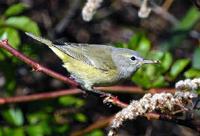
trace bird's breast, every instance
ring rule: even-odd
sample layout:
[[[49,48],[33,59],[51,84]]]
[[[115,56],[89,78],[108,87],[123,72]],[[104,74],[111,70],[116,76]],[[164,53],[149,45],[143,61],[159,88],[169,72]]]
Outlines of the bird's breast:
[[[118,81],[118,74],[117,70],[112,69],[108,70],[104,70],[96,68],[83,62],[72,58],[68,58],[68,60],[64,62],[63,67],[64,67],[73,75],[80,81],[78,82],[86,83],[88,84],[100,86],[101,85],[107,85],[112,84]]]

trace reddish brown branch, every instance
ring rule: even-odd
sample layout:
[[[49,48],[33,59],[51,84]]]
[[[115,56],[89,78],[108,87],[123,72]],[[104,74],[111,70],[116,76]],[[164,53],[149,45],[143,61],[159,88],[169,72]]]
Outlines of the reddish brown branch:
[[[113,92],[122,93],[139,93],[144,94],[145,92],[142,88],[135,86],[121,86],[117,85],[115,86],[101,87],[95,87],[95,89],[103,91],[109,91],[115,93]]]
[[[141,94],[148,93],[159,93],[163,92],[174,93],[175,91],[175,89],[173,88],[153,88],[149,90],[145,90],[140,87],[136,86],[123,86],[118,85],[114,86],[100,87],[95,87],[95,89],[103,91],[108,91],[113,93],[117,92],[115,93],[136,93],[140,94],[141,92]]]
[[[68,89],[64,90],[54,91],[42,93],[37,94],[33,94],[24,96],[17,96],[5,98],[0,98],[0,105],[12,103],[18,103],[34,101],[38,100],[51,99],[66,95],[70,95],[82,93],[83,92],[78,89]],[[116,92],[133,93],[144,93],[145,91],[138,87],[130,86],[112,86],[108,87],[98,87],[99,90],[103,91]],[[113,98],[108,101],[119,107],[123,108],[127,106],[127,104],[122,102],[116,98]],[[159,88],[161,89],[152,89],[147,92],[156,93],[158,93],[162,91],[170,92],[174,90],[172,89],[165,89]],[[123,89],[124,87],[124,91]]]
[[[80,94],[81,92],[81,90],[77,89],[70,89],[68,90],[64,90],[49,92],[44,93],[34,94],[23,96],[17,96],[5,98],[0,98],[0,105],[12,103],[31,102],[29,101],[42,100],[56,98],[61,96],[68,95]]]
[[[11,46],[8,42],[8,40],[4,40],[0,41],[0,47],[3,48],[19,59],[32,67],[35,71],[42,72],[48,75],[64,82],[71,85],[71,86],[76,87],[78,86],[78,83],[73,80],[72,80],[67,77],[53,71],[45,67],[34,61],[28,57],[19,52],[15,49],[11,47]]]
[[[18,103],[34,101],[39,100],[51,99],[66,95],[71,95],[78,94],[82,93],[82,91],[78,89],[69,89],[67,90],[63,90],[48,92],[36,94],[34,94],[23,96],[17,96],[5,98],[0,98],[0,105],[14,103]],[[115,105],[119,107],[126,107],[127,105],[126,103],[122,102],[118,99],[115,97],[111,97],[113,98],[109,98],[109,102],[114,104]]]
[[[109,116],[111,117],[105,117],[101,119],[98,120],[100,121],[97,121],[91,125],[84,129],[71,133],[71,135],[69,136],[82,136],[86,134],[87,133],[91,132],[91,131],[96,129],[103,128],[109,125],[110,122],[113,118],[113,116]]]

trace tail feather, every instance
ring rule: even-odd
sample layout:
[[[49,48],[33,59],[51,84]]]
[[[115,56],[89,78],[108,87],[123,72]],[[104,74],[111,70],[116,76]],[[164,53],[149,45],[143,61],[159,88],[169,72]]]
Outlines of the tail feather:
[[[48,46],[52,46],[52,41],[46,39],[38,36],[36,36],[31,33],[25,32],[25,34],[34,39]]]

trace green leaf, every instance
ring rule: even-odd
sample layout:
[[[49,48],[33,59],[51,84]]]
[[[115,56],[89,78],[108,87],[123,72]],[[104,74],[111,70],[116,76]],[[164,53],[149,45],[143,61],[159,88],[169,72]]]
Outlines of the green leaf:
[[[192,68],[190,69],[184,73],[184,76],[187,78],[191,78],[200,77],[200,70]]]
[[[135,73],[132,77],[131,80],[136,84],[145,88],[150,88],[152,84],[150,81],[150,77],[147,75],[146,74],[142,68],[140,69],[136,72]]]
[[[25,16],[20,16],[18,17],[11,17],[9,18],[5,21],[6,25],[19,29],[25,32],[30,32],[36,35],[40,35],[40,31],[38,26],[34,21],[29,18]]]
[[[173,36],[169,39],[168,39],[159,46],[164,50],[174,49],[174,48],[179,46],[183,44],[180,44],[183,42],[185,38],[191,30],[195,25],[196,24],[197,24],[200,18],[200,13],[198,9],[194,7],[191,7],[187,12],[186,14],[177,25],[174,26],[171,31],[172,33],[174,32],[178,34],[175,35]],[[176,32],[180,32],[178,33]]]
[[[65,106],[73,106],[80,107],[84,105],[85,103],[85,101],[81,99],[71,96],[65,96],[61,97],[58,99],[59,103]]]
[[[194,7],[191,7],[188,11],[187,13],[177,26],[175,26],[173,30],[188,30],[192,28],[198,21],[200,18],[200,13],[198,9]]]
[[[142,34],[141,33],[137,33],[137,34],[131,37],[128,43],[128,48],[134,50],[136,49],[140,41]]]
[[[8,122],[13,125],[20,126],[22,126],[24,121],[23,115],[22,111],[18,108],[14,109],[15,108],[9,108],[9,109],[2,111],[2,115],[4,119]]]
[[[24,3],[19,3],[14,5],[13,5],[8,8],[5,12],[4,15],[7,16],[12,16],[17,15],[21,13],[26,9],[28,8],[28,5]]]
[[[28,126],[27,129],[28,136],[44,136],[43,127],[40,125],[35,125],[33,126]]]
[[[190,62],[189,59],[180,59],[176,61],[172,66],[170,70],[170,77],[173,79],[175,79],[184,69],[189,63]]]
[[[145,36],[143,36],[140,41],[137,48],[136,47],[136,51],[137,51],[141,54],[139,55],[146,56],[150,49],[151,45],[150,40],[149,42],[149,38],[148,40]]]
[[[2,49],[0,49],[0,61],[3,61],[5,58],[6,54],[4,50]]]
[[[200,48],[196,48],[198,49],[195,49],[195,51],[193,55],[192,64],[193,68],[198,69],[200,70],[200,59],[199,61],[200,55]]]
[[[114,47],[123,48],[127,48],[129,46],[125,43],[121,42],[118,42],[114,44],[116,46]]]
[[[6,79],[6,83],[5,81],[4,88],[6,89],[6,93],[8,96],[13,94],[14,90],[15,90],[16,84],[15,72],[16,71],[12,70],[16,68],[13,64],[12,62],[11,64],[6,61],[2,61],[1,63],[1,67],[0,68],[2,72],[3,70],[4,76]]]
[[[63,124],[61,125],[57,125],[57,126],[53,128],[54,132],[59,133],[65,133],[70,130],[70,126],[67,124]]]
[[[164,73],[169,70],[169,69],[171,66],[173,61],[173,57],[172,57],[171,53],[167,52],[156,51],[153,51],[149,52],[149,53],[147,57],[149,59],[156,60],[160,60],[160,64],[155,65],[153,66],[157,67],[156,69],[157,73],[160,72],[160,73]]]
[[[16,79],[13,77],[8,77],[11,76],[10,74],[8,75],[6,75],[6,79],[7,81],[5,85],[6,90],[8,95],[12,95],[16,86]],[[11,70],[10,73],[12,73]],[[9,71],[8,70],[8,72],[9,72]]]
[[[1,127],[0,128],[0,136],[3,136],[3,131]]]
[[[95,130],[86,135],[87,136],[104,136],[104,134],[101,130],[97,129],[98,130]]]
[[[87,118],[84,114],[80,113],[76,113],[75,115],[75,119],[80,122],[86,122],[87,120]]]
[[[3,130],[3,136],[25,136],[24,129],[22,127],[18,128],[4,127]]]
[[[24,130],[21,126],[21,128],[17,128],[13,130],[13,132],[12,136],[25,136]]]
[[[173,59],[171,53],[167,52],[166,52],[160,61],[161,61],[161,64],[160,64],[162,68],[162,73],[167,72],[165,71],[169,70],[170,66],[172,65]]]
[[[31,124],[35,124],[41,121],[46,120],[47,120],[48,116],[48,114],[44,112],[40,111],[37,111],[39,112],[29,114],[27,115],[27,119],[30,125]]]
[[[154,81],[152,83],[151,89],[153,86],[154,88],[157,87],[163,87],[167,85],[167,82],[165,82],[164,76],[161,75],[154,79]]]
[[[41,123],[33,125],[28,126],[27,128],[27,132],[29,136],[39,136],[50,135],[52,130],[51,130],[50,126],[51,125],[46,122],[41,122]]]
[[[12,28],[4,28],[0,30],[0,40],[7,39],[8,39],[8,41],[14,48],[18,48],[21,43],[20,37],[18,31],[16,29]]]
[[[148,59],[157,60],[161,60],[163,58],[164,54],[165,53],[160,51],[154,50],[152,51],[150,51],[147,56]]]

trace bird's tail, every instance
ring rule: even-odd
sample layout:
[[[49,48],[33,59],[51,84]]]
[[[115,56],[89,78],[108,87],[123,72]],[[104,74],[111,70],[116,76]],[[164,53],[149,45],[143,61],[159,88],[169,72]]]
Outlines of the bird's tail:
[[[52,46],[52,41],[46,39],[38,36],[36,36],[31,33],[25,32],[25,34],[34,39],[48,46]]]

